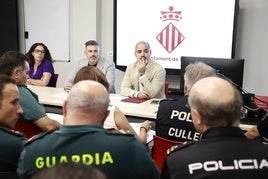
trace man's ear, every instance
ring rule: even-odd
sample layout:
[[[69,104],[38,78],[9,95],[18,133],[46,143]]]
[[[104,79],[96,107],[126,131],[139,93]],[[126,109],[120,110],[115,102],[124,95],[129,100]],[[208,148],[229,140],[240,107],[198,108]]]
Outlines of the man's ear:
[[[66,117],[67,113],[67,102],[68,101],[64,100],[62,108],[63,114],[63,124],[65,124]]]
[[[21,70],[21,69],[17,67],[18,68],[15,68],[11,74],[11,78],[12,77],[16,79],[20,76]]]
[[[191,109],[192,120],[194,120],[193,122],[195,127],[198,132],[204,133],[207,129],[207,127],[201,114],[195,109]]]
[[[184,85],[184,95],[188,95],[187,87],[188,86]]]
[[[200,114],[196,109],[192,109],[192,116],[194,117],[196,125],[197,124],[198,125],[202,125],[203,124],[203,120],[201,115]]]
[[[67,102],[68,101],[64,100],[62,108],[64,118],[67,114]]]

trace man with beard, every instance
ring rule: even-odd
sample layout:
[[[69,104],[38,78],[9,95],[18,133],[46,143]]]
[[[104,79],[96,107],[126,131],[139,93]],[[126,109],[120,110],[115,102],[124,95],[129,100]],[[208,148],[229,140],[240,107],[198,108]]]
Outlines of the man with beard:
[[[137,60],[136,62],[130,64],[127,68],[123,79],[121,84],[120,95],[136,98],[144,99],[159,98],[161,99],[166,98],[164,90],[166,71],[161,65],[154,61],[150,59],[151,55],[151,51],[149,43],[144,41],[141,41],[136,44],[135,51],[135,56]]]
[[[94,40],[90,40],[85,43],[85,52],[86,58],[80,59],[77,63],[75,67],[69,75],[66,81],[65,80],[65,85],[64,89],[68,92],[71,88],[72,87],[74,78],[76,74],[79,70],[80,69],[85,66],[94,66],[100,69],[105,75],[109,83],[110,88],[109,91],[111,93],[115,93],[115,89],[114,85],[115,81],[115,67],[114,63],[110,60],[107,60],[102,57],[101,56],[98,42]]]
[[[3,74],[9,76],[15,80],[17,84],[19,90],[19,94],[20,98],[19,103],[23,110],[23,113],[19,116],[20,120],[35,124],[39,128],[44,131],[53,131],[59,129],[60,125],[58,122],[51,119],[46,115],[46,112],[44,107],[39,101],[38,95],[31,91],[25,84],[28,78],[29,66],[27,57],[21,53],[16,51],[7,51],[1,56],[0,61],[0,74]],[[31,130],[26,130],[26,128],[20,128],[20,131],[24,133],[28,137],[32,136]],[[27,122],[26,125],[30,125]]]

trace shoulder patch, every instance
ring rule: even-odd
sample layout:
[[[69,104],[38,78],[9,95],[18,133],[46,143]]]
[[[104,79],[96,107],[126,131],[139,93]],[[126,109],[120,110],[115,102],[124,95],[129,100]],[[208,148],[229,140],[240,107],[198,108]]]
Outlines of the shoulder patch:
[[[171,154],[171,153],[176,151],[179,150],[186,148],[195,143],[195,141],[187,141],[181,144],[178,144],[174,146],[173,146],[167,150],[167,155]]]
[[[178,145],[177,145],[170,147],[167,151],[167,155],[170,154],[170,153],[178,148]]]
[[[14,135],[19,136],[24,136],[24,134],[22,132],[13,130],[10,130],[9,132]]]
[[[117,131],[120,133],[123,134],[132,134],[129,130],[125,130],[121,129]]]
[[[20,137],[24,136],[25,138],[24,134],[19,131],[12,130],[4,127],[0,127],[0,129],[12,135],[19,136]]]
[[[114,129],[116,130],[111,130],[107,131],[109,134],[114,135],[126,135],[133,136],[133,132],[132,134],[129,130],[124,130],[122,129],[118,130]]]
[[[42,138],[48,134],[52,132],[43,132],[38,134],[37,134],[28,139],[28,140],[25,145],[30,144],[32,142]]]

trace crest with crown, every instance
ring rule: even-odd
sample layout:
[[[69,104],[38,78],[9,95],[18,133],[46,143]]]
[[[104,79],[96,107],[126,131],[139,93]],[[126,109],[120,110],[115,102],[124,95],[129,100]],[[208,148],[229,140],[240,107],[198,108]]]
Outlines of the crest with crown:
[[[181,15],[181,12],[183,11],[174,11],[174,7],[172,6],[170,6],[169,9],[169,11],[161,11],[161,15],[163,15],[159,18],[163,21],[171,20],[180,21],[181,17],[182,19]]]
[[[171,22],[156,36],[156,38],[159,42],[166,50],[166,51],[170,53],[176,49],[181,43],[185,38],[183,35],[175,25]],[[179,22],[182,18],[181,13],[183,12],[181,11],[174,11],[174,7],[173,6],[169,6],[169,11],[160,11],[162,16],[159,18],[163,21],[177,21]]]

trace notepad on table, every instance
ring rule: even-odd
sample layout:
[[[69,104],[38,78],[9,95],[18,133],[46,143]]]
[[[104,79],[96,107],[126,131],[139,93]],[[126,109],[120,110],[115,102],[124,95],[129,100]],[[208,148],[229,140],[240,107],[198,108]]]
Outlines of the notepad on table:
[[[147,100],[148,99],[131,98],[129,97],[130,98],[125,98],[120,101],[125,102],[137,103],[141,103]]]

